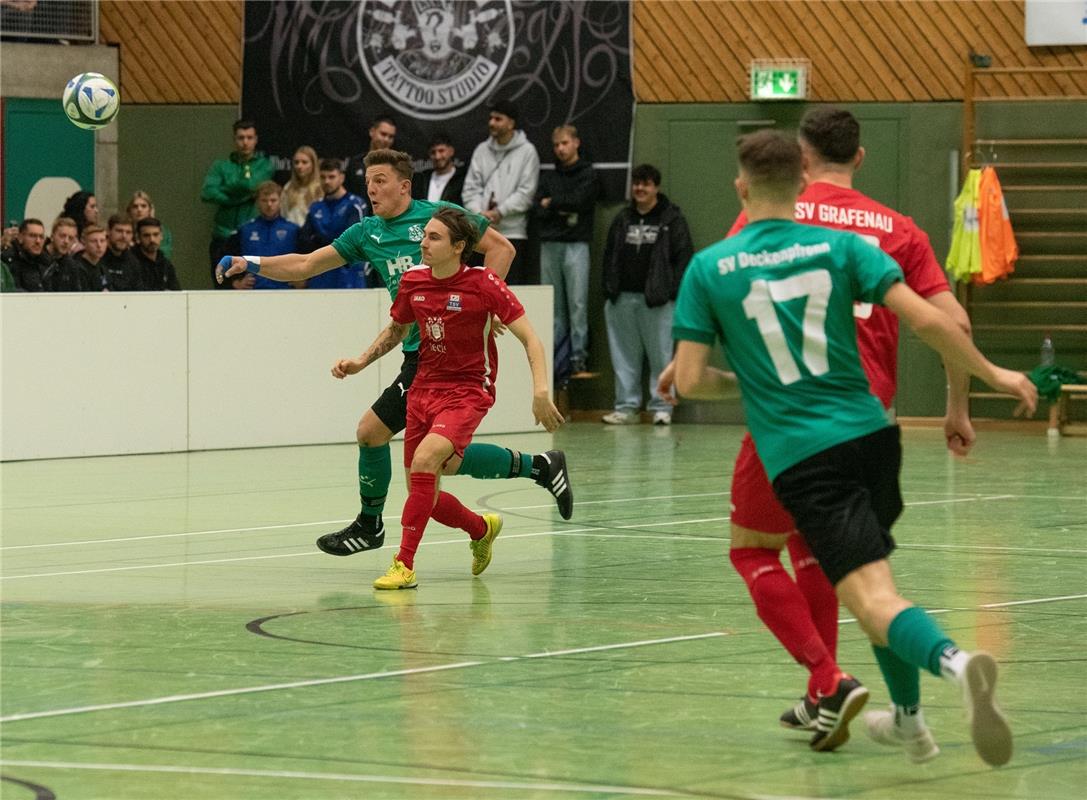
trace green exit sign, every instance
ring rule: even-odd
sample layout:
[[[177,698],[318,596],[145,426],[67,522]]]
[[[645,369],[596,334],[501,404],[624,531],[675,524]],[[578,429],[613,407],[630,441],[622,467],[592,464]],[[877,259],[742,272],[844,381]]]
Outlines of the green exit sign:
[[[808,95],[808,76],[809,68],[807,64],[794,62],[784,63],[754,61],[751,65],[750,98],[757,101],[774,100],[799,100],[806,99]]]

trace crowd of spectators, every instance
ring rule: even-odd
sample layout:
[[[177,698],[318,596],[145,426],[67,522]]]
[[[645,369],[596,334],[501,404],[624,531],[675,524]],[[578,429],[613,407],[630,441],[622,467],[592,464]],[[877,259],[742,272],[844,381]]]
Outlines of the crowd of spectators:
[[[430,167],[415,174],[412,187],[413,198],[457,203],[486,217],[518,250],[506,281],[512,284],[546,284],[554,286],[555,375],[560,379],[591,376],[588,313],[591,249],[599,184],[593,166],[581,153],[581,141],[574,125],[561,125],[552,132],[553,165],[541,170],[539,154],[518,125],[519,109],[512,101],[498,100],[489,107],[486,135],[466,162],[457,158],[453,141],[445,133],[434,136],[426,149]],[[233,124],[233,151],[209,166],[200,198],[215,208],[208,249],[210,286],[238,290],[368,287],[369,264],[349,264],[305,281],[288,284],[245,272],[220,286],[214,279],[214,267],[223,255],[275,255],[312,251],[329,244],[369,212],[363,160],[369,151],[397,147],[397,121],[384,114],[371,121],[367,151],[347,159],[322,158],[307,144],[294,150],[289,177],[279,185],[273,160],[259,150],[256,122],[241,119]],[[681,210],[659,191],[662,175],[653,165],[643,164],[632,170],[631,201],[611,222],[603,255],[605,315],[610,353],[615,369],[615,409],[603,419],[610,424],[637,422],[643,399],[658,425],[671,422],[670,409],[652,396],[657,374],[671,358],[671,316],[680,279],[692,252],[691,236]],[[124,210],[110,216],[103,227],[95,194],[80,190],[68,198],[48,233],[42,220],[30,218],[2,232],[3,291],[58,292],[179,290],[171,230],[158,219],[151,196],[135,191]],[[642,361],[650,365],[649,383],[643,398]]]

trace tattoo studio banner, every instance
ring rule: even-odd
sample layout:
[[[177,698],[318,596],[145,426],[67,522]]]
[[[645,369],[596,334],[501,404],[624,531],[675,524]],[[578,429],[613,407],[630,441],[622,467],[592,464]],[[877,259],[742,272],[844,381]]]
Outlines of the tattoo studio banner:
[[[578,127],[583,156],[596,163],[607,197],[622,198],[626,187],[633,103],[630,64],[630,5],[628,0],[364,0],[353,2],[246,2],[242,114],[257,121],[261,149],[277,158],[283,170],[296,147],[308,143],[323,157],[347,158],[368,149],[370,121],[387,114],[397,121],[396,147],[412,154],[423,169],[430,137],[442,131],[455,143],[458,161],[468,161],[475,146],[487,136],[488,104],[496,99],[512,99],[520,108],[519,126],[538,149],[542,164],[552,164],[551,131],[562,123]]]

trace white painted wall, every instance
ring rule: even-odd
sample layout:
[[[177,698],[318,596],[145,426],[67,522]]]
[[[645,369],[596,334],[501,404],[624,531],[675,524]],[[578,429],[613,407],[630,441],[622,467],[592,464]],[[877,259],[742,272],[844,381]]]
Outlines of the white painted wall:
[[[328,373],[335,359],[360,353],[388,322],[388,292],[370,291],[116,293],[112,294],[3,294],[0,303],[0,460],[12,460],[270,446],[352,442],[358,418],[399,372],[400,356],[392,353],[360,374],[339,382]],[[479,429],[483,433],[532,431],[531,377],[521,344],[509,333],[499,340],[498,400]],[[552,351],[552,292],[550,287],[515,288],[549,355]]]

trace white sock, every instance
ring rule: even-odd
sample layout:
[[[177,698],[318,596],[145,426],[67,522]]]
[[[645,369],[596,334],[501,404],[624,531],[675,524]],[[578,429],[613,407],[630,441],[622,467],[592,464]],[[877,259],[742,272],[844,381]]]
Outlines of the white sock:
[[[910,737],[914,736],[926,728],[922,710],[919,706],[907,706],[894,705],[894,715],[895,725],[903,735]]]
[[[969,660],[970,654],[953,647],[948,647],[940,656],[940,667],[942,676],[959,683],[965,670],[966,664]]]

